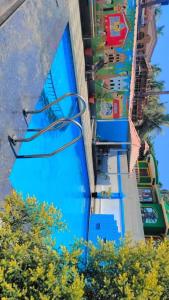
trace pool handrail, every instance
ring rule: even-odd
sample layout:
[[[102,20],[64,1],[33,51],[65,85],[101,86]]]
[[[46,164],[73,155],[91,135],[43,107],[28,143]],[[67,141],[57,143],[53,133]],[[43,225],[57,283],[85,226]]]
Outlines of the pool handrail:
[[[3,9],[2,8],[2,13],[0,13],[0,26],[1,26],[15,13],[26,0],[16,0],[12,2],[10,1],[7,2],[6,10],[5,8],[3,13]]]
[[[41,130],[39,132],[28,138],[20,138],[8,136],[8,139],[11,146],[13,152],[16,158],[41,158],[50,157],[62,151],[78,141],[82,136],[83,132],[82,131],[82,127],[80,123],[74,120],[70,119],[62,118],[64,119],[57,120],[48,126]],[[63,122],[70,123],[68,124],[72,123],[79,127],[81,132],[80,135],[79,135],[71,141],[62,146],[56,150],[52,152],[48,153],[41,154],[23,155],[17,155],[15,150],[14,147],[18,142],[29,142],[37,138],[41,135],[45,133],[50,130],[56,125],[60,123],[65,123]]]
[[[73,120],[79,117],[85,112],[87,105],[85,100],[80,94],[76,93],[65,93],[64,95],[58,98],[42,108],[38,110],[27,111],[24,109],[23,108],[23,113],[26,118],[28,114],[37,114],[43,112],[47,110],[52,106],[58,103],[62,100],[67,97],[71,97],[72,96],[76,97],[81,101],[82,105],[82,109],[80,109],[79,113],[78,113],[72,117],[68,119],[70,119]]]

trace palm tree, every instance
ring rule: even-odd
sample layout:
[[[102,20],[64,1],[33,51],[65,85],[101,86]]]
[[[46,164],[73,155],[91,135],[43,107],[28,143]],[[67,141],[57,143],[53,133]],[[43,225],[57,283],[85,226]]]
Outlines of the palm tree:
[[[143,139],[147,138],[147,137],[152,131],[157,130],[159,133],[162,129],[161,128],[162,125],[169,126],[169,114],[166,114],[166,109],[164,103],[160,103],[159,100],[159,98],[155,96],[152,96],[148,98],[148,102],[147,104],[143,109],[143,117],[141,121],[139,121],[135,124],[136,128],[139,133],[141,138]]]
[[[149,87],[151,91],[155,91],[156,90],[161,92],[162,90],[163,92],[164,86],[164,81],[160,80],[155,80],[157,79],[152,78],[149,83]]]
[[[161,10],[161,6],[160,5],[155,7],[155,11],[153,12],[155,12],[155,16],[157,20],[158,20],[161,15],[162,11]]]
[[[144,93],[141,93],[141,96],[145,96],[143,97],[150,96],[156,96],[165,95],[169,95],[169,91],[162,91],[158,90],[156,91],[152,90]]]
[[[163,116],[163,123],[165,126],[169,126],[168,123],[169,125],[169,114],[167,114]]]
[[[154,64],[150,67],[152,68],[152,72],[149,79],[149,87],[146,92],[140,92],[140,96],[142,97],[153,96],[168,95],[169,93],[169,91],[164,91],[165,83],[163,80],[156,80],[157,76],[159,76],[161,72],[161,68],[156,64]]]
[[[153,73],[153,77],[155,77],[159,76],[162,70],[160,66],[157,64],[151,64],[152,71]]]
[[[154,0],[141,4],[141,6],[142,8],[147,7],[153,6],[156,5],[168,5],[169,4],[169,0]]]
[[[165,26],[163,25],[158,27],[157,28],[156,32],[158,37],[164,34],[164,30]]]

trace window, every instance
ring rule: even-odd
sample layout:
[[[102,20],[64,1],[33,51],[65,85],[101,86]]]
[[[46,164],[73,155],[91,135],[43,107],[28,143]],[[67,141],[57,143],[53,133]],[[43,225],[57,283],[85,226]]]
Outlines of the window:
[[[110,54],[112,55],[109,55],[109,62],[114,62],[114,55]]]
[[[137,47],[137,49],[141,49],[145,46],[142,44],[138,44]]]
[[[151,207],[142,207],[141,209],[142,219],[144,224],[153,224],[157,223],[158,219],[158,215],[156,211]]]
[[[114,6],[110,6],[112,7],[103,8],[103,11],[110,11],[114,10]],[[112,2],[112,4],[113,4],[113,3]]]
[[[147,188],[139,188],[139,198],[140,202],[152,202],[153,200],[152,190],[149,188],[145,189]]]
[[[120,61],[120,57],[118,53],[116,56],[116,61],[119,62]]]
[[[148,171],[147,169],[139,169],[140,176],[149,176]]]
[[[140,40],[144,38],[144,32],[139,32],[138,35],[137,39],[138,37],[138,40]]]
[[[110,88],[114,88],[115,84],[114,86],[114,83],[111,83],[110,86]]]
[[[115,84],[113,80],[110,80],[110,87],[113,88],[114,88]]]

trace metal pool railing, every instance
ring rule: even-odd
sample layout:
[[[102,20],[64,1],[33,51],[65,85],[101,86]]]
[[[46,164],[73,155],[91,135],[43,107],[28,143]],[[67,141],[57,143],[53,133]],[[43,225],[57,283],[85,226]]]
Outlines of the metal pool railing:
[[[82,136],[82,127],[80,123],[74,120],[68,119],[59,119],[61,120],[57,120],[48,126],[38,132],[32,136],[28,138],[20,138],[8,136],[8,139],[11,146],[13,152],[16,158],[45,158],[50,157],[60,152],[77,142]],[[69,142],[55,150],[55,151],[48,153],[37,154],[25,155],[17,155],[15,150],[14,147],[18,142],[30,142],[52,129],[53,127],[62,122],[62,123],[64,122],[68,124],[72,123],[77,126],[80,130],[80,134],[75,138]]]
[[[23,112],[25,117],[25,119],[28,114],[38,114],[47,110],[62,100],[67,97],[75,96],[80,99],[81,103],[81,108],[79,112],[70,118],[61,118],[58,120],[56,120],[46,127],[45,128],[37,129],[28,129],[28,131],[37,131],[37,133],[32,136],[28,138],[20,138],[9,136],[8,137],[9,142],[13,152],[16,158],[36,158],[49,157],[54,155],[62,151],[76,142],[82,137],[82,127],[80,123],[74,120],[79,117],[85,112],[86,108],[86,102],[84,98],[80,95],[75,93],[66,93],[66,94],[45,106],[41,109],[37,110],[29,111],[24,110]],[[79,127],[81,131],[80,135],[64,145],[58,149],[50,153],[42,154],[21,155],[17,155],[17,154],[14,147],[17,143],[24,142],[30,142],[37,138],[43,134],[53,129],[57,130],[61,128],[70,124],[71,123],[72,123],[78,127]]]
[[[67,93],[57,99],[53,101],[47,105],[42,108],[38,110],[34,110],[30,111],[23,110],[23,113],[26,118],[28,115],[29,114],[38,114],[43,112],[49,109],[50,108],[54,105],[58,104],[59,102],[65,98],[75,96],[73,97],[77,97],[80,100],[82,108],[80,108],[80,111],[76,114],[70,118],[71,120],[75,119],[79,117],[85,112],[86,108],[86,102],[84,98],[80,95],[76,93]]]
[[[43,88],[43,92],[41,98],[43,101],[45,106],[54,101],[58,98],[57,95],[55,86],[53,76],[51,69],[50,72],[48,74],[44,89]],[[57,119],[65,117],[62,109],[59,103],[57,103],[54,108],[51,109],[51,111],[48,111],[49,117],[51,117],[51,115],[56,119],[52,120],[54,121]]]
[[[2,4],[0,4],[1,7],[0,8],[1,9],[0,14],[0,26],[4,24],[16,11],[26,0],[15,0],[5,1],[6,0],[2,1]]]

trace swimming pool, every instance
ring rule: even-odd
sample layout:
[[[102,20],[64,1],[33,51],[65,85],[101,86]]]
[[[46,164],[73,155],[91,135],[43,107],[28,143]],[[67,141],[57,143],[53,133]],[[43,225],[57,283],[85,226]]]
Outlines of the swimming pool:
[[[68,226],[68,230],[63,233],[56,233],[57,245],[63,244],[68,246],[73,242],[74,238],[83,238],[87,239],[88,231],[88,226],[90,203],[90,193],[87,169],[83,139],[58,154],[49,158],[19,159],[16,160],[11,173],[10,178],[13,188],[22,193],[25,198],[27,195],[36,196],[39,201],[45,201],[53,204],[62,211],[64,220]],[[76,92],[76,84],[73,61],[70,37],[69,32],[69,28],[67,27],[59,44],[51,69],[55,92],[58,98],[68,92]],[[79,133],[78,129],[73,124],[62,129],[49,131],[33,141],[28,143],[23,143],[20,148],[19,154],[49,153],[76,137]],[[63,100],[60,104],[60,112],[66,117],[78,112],[77,98],[71,97]],[[29,124],[29,128],[43,128],[51,122],[51,116],[47,113],[41,113],[32,117]],[[48,102],[52,101],[52,95],[51,95],[46,82],[44,89],[45,93],[48,97]],[[36,108],[43,106],[43,96],[37,102]],[[57,115],[56,107],[51,112]],[[30,136],[30,132],[25,135]]]

